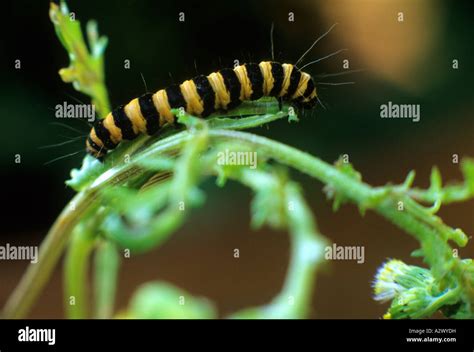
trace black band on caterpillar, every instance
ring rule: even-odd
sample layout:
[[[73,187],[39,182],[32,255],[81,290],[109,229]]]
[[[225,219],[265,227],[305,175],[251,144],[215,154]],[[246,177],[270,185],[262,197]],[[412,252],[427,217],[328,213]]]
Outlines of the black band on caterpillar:
[[[273,77],[274,81],[273,87],[269,95],[274,97],[278,97],[280,94],[282,88],[284,77],[284,72],[283,68],[281,64],[276,62],[272,62],[271,65],[271,73]]]
[[[104,147],[101,147],[95,143],[92,139],[90,135],[87,138],[88,147],[93,150],[96,154],[102,154],[103,150],[104,151],[104,155],[106,151]]]
[[[171,85],[165,89],[170,107],[173,108],[177,108],[186,107],[186,102],[181,91],[180,86],[176,85]]]
[[[112,112],[113,117],[115,126],[116,126],[121,130],[122,138],[122,139],[131,140],[137,137],[137,133],[134,132],[134,127],[132,122],[125,112],[124,110],[124,106],[120,106]]]
[[[262,97],[263,95],[263,83],[264,81],[260,66],[254,63],[247,63],[249,64],[245,64],[246,69],[248,78],[250,81],[252,89],[252,94],[250,98],[250,100],[256,100]]]
[[[237,75],[234,70],[229,68],[226,68],[219,71],[223,78],[226,88],[229,93],[230,97],[230,102],[227,106],[227,109],[231,109],[239,105],[241,102],[239,98],[240,97],[241,85]]]
[[[173,123],[175,118],[170,109],[184,108],[188,113],[203,117],[207,117],[218,109],[232,109],[245,100],[256,100],[263,96],[271,96],[293,102],[296,106],[309,107],[315,106],[317,99],[316,88],[313,80],[309,74],[302,72],[292,65],[265,61],[258,64],[250,63],[238,66],[233,69],[225,68],[208,76],[200,75],[180,85],[172,85],[153,94],[146,94],[114,110],[103,119],[96,122],[87,139],[86,144],[87,151],[92,155],[100,159],[109,151],[113,149],[124,139],[134,139],[141,133],[152,135],[158,132],[164,124]]]
[[[194,78],[193,77],[193,81],[196,87],[197,93],[200,97],[203,103],[203,111],[201,115],[203,117],[207,117],[215,111],[215,95],[207,77],[203,75],[201,75]]]
[[[139,108],[140,106],[140,112],[146,121],[146,127],[148,135],[152,135],[156,133],[160,127],[159,122],[159,114],[154,105],[152,98],[152,94],[148,93],[138,98]]]
[[[315,89],[314,81],[312,79],[308,81],[307,84],[306,88],[302,96],[306,99],[308,99],[311,95]]]
[[[294,68],[293,69],[290,76],[290,83],[285,97],[283,98],[291,99],[292,95],[293,96],[297,89],[300,81],[301,76],[301,72],[298,70]]]
[[[111,139],[111,135],[108,129],[104,127],[103,121],[98,121],[95,125],[93,129],[94,129],[94,133],[99,140],[99,143],[93,138],[91,133],[91,137],[95,143],[101,147],[106,147],[104,148],[108,150],[113,149],[117,146],[116,145]]]

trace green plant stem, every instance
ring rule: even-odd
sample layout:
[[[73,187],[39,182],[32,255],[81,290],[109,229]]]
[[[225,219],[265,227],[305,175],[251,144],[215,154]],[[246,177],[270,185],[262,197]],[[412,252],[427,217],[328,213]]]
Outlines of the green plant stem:
[[[99,190],[106,185],[120,184],[124,182],[132,175],[138,173],[142,169],[133,162],[127,164],[121,164],[107,171],[96,179],[92,185],[78,193],[68,204],[64,209],[48,232],[40,247],[38,263],[30,265],[17,286],[8,299],[2,311],[2,317],[12,319],[25,317],[28,313],[50,276],[71,235],[73,229],[89,209]],[[192,136],[188,131],[183,131],[154,143],[153,154],[160,153],[164,154],[168,152],[177,150],[185,144]],[[249,128],[273,121],[277,118],[271,114],[266,114],[256,121],[253,117],[236,120],[227,120],[221,124],[221,128]],[[139,159],[146,159],[148,154],[146,150]],[[285,118],[288,114],[278,114],[278,118]]]
[[[221,146],[227,141],[253,147],[265,159],[272,159],[312,176],[327,185],[337,205],[347,200],[356,204],[362,212],[372,209],[419,240],[422,248],[417,253],[423,255],[437,281],[439,291],[449,288],[453,295],[458,295],[458,289],[466,308],[463,314],[471,314],[471,306],[474,302],[473,277],[465,274],[466,268],[460,258],[453,257],[450,239],[461,247],[467,243],[467,236],[460,230],[454,230],[444,224],[435,214],[441,205],[471,199],[474,195],[474,163],[466,164],[463,169],[466,181],[464,185],[449,185],[443,188],[438,169],[433,170],[431,187],[426,190],[410,188],[414,173],[407,179],[405,186],[372,187],[358,180],[357,174],[328,164],[308,154],[274,141],[247,133],[226,130],[237,130],[256,127],[288,116],[286,105],[283,113],[274,98],[256,102],[247,103],[206,123],[206,146]],[[39,262],[30,266],[4,307],[3,314],[5,318],[19,318],[25,316],[45,284],[72,233],[76,234],[71,242],[66,260],[66,292],[76,298],[77,306],[69,306],[70,317],[86,317],[86,298],[85,285],[88,258],[95,240],[77,223],[88,220],[88,213],[99,206],[91,202],[105,186],[126,184],[129,188],[147,177],[142,162],[165,154],[175,156],[181,153],[187,142],[190,146],[197,135],[192,128],[154,143],[155,138],[141,137],[131,143],[124,143],[108,157],[103,170],[109,169],[94,180],[88,173],[71,187],[81,190],[73,200],[75,211],[64,210],[49,232],[40,249]],[[87,22],[87,44],[78,21],[72,20],[65,1],[59,3],[50,2],[50,17],[58,37],[70,56],[70,66],[59,71],[64,82],[71,82],[76,90],[89,95],[100,117],[105,117],[110,111],[104,71],[104,54],[108,38],[99,36],[96,22]],[[272,317],[300,317],[306,314],[318,257],[313,262],[307,257],[321,252],[319,234],[299,191],[292,182],[285,184],[285,196],[298,204],[299,211],[288,212],[286,216],[292,239],[292,255],[287,279],[281,293],[262,315]],[[194,152],[191,158],[179,158],[183,165],[176,169],[173,178],[174,196],[169,207],[155,220],[156,229],[154,237],[148,233],[133,237],[127,229],[112,238],[119,244],[129,245],[140,250],[155,246],[184,222],[184,213],[176,211],[174,204],[191,200],[191,188],[197,184],[191,169],[196,166],[190,159],[199,157]],[[97,251],[95,284],[96,290],[96,316],[101,317],[111,316],[118,265],[117,252],[107,243]],[[294,305],[290,307],[287,303],[288,295],[293,297]],[[422,207],[418,202],[434,204],[431,208]],[[432,308],[437,310],[444,303],[440,300]],[[240,119],[235,116],[252,116]],[[131,162],[126,161],[132,155]]]
[[[116,245],[110,242],[104,240],[99,243],[96,250],[95,261],[95,274],[94,278],[95,298],[95,317],[101,319],[106,319],[111,317],[113,313],[118,274],[120,263],[120,257]]]
[[[88,315],[87,281],[89,262],[89,258],[97,240],[86,224],[81,224],[73,230],[73,236],[66,253],[64,272],[64,279],[66,302],[66,309],[67,317],[73,319],[85,319]]]
[[[408,190],[407,193],[410,197],[418,201],[426,203],[435,203],[439,198],[443,204],[447,204],[466,201],[473,197],[473,193],[464,185],[448,185],[443,188],[439,193],[430,192],[426,190],[415,188]]]
[[[72,230],[78,221],[91,204],[91,200],[95,197],[97,190],[108,185],[119,184],[124,182],[132,175],[140,172],[141,168],[137,165],[141,160],[162,155],[168,152],[180,150],[189,139],[194,137],[192,132],[183,131],[164,139],[150,144],[148,148],[137,153],[128,165],[123,163],[110,169],[100,176],[87,188],[76,195],[72,202],[76,204],[76,210],[72,212],[66,207],[49,232],[40,250],[40,259],[38,263],[30,266],[19,284],[10,297],[3,311],[4,317],[9,318],[19,318],[25,316],[34,301],[47,280]],[[333,166],[324,162],[317,158],[296,149],[266,138],[243,132],[209,129],[209,136],[211,141],[229,139],[253,145],[266,154],[284,164],[299,170],[327,184],[331,184],[335,189],[357,204],[371,207],[392,222],[417,238],[438,238],[439,234],[434,227],[413,214],[412,210],[404,211],[397,211],[397,200],[407,201],[411,199],[406,194],[400,194],[398,198],[393,195],[387,198],[387,193],[378,188],[373,188],[366,184],[356,180],[343,173]],[[246,125],[242,125],[242,121],[230,121],[225,128],[232,128],[238,125],[242,128],[257,126],[275,119],[273,116],[265,116],[260,121],[256,119]],[[446,243],[441,249],[444,256],[452,254],[450,248]],[[454,259],[455,263],[455,272],[459,272],[459,259]],[[436,262],[441,258],[430,258],[428,262]]]
[[[292,243],[289,269],[283,289],[275,301],[285,308],[285,312],[279,316],[282,318],[303,318],[308,315],[312,296],[315,286],[316,272],[324,257],[324,248],[326,244],[326,240],[320,235],[311,212],[295,183],[288,183],[285,188],[285,194],[288,206],[287,214]],[[294,304],[292,308],[288,301],[289,296],[292,298],[289,302]]]
[[[368,185],[341,172],[334,167],[309,154],[270,139],[239,131],[209,130],[210,139],[231,139],[252,145],[260,151],[281,163],[294,168],[332,186],[339,192],[343,194],[349,199],[360,206],[371,208],[411,235],[420,240],[434,238],[440,239],[438,243],[440,252],[430,251],[424,251],[428,263],[435,268],[434,275],[438,278],[442,277],[444,268],[440,268],[440,255],[447,257],[452,257],[452,250],[440,233],[437,228],[441,223],[434,218],[431,222],[421,221],[419,214],[425,210],[405,194],[392,194],[379,188],[373,188]],[[398,205],[400,201],[413,206],[405,207],[404,211],[398,211]],[[465,244],[468,239],[461,235],[458,244]],[[456,267],[460,267],[460,258],[453,258]],[[423,213],[426,219],[431,219],[427,213]]]
[[[233,179],[239,181],[258,192],[271,184],[281,184],[283,191],[281,205],[285,211],[285,222],[289,230],[291,245],[290,262],[283,288],[271,303],[262,307],[246,309],[232,314],[229,318],[267,318],[274,319],[289,318],[294,319],[303,318],[308,315],[318,266],[323,260],[326,241],[319,233],[311,212],[304,199],[298,186],[294,182],[282,181],[273,173],[269,173],[258,170],[244,170],[228,175]]]
[[[47,281],[66,245],[76,224],[80,221],[82,215],[90,210],[90,206],[94,195],[90,192],[80,192],[74,197],[64,209],[53,225],[40,246],[38,263],[30,265],[17,286],[7,301],[2,312],[3,318],[17,319],[25,317],[28,314],[29,310]]]
[[[81,27],[80,22],[76,19],[72,20],[70,11],[64,1],[60,1],[59,5],[51,1],[49,14],[58,38],[63,46],[69,54],[70,62],[69,67],[60,69],[59,73],[63,81],[72,83],[75,89],[91,97],[93,105],[96,106],[99,117],[104,118],[110,111],[108,92],[105,85],[104,64],[104,52],[107,45],[107,38],[99,36],[97,28],[97,23],[93,21],[88,22],[86,27],[88,43],[86,43]]]

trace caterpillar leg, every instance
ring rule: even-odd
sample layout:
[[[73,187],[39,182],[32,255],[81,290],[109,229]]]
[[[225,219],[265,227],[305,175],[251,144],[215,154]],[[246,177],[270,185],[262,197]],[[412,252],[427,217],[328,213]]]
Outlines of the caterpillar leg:
[[[279,106],[279,111],[282,111],[283,104],[283,100],[280,96],[279,98],[277,98]]]

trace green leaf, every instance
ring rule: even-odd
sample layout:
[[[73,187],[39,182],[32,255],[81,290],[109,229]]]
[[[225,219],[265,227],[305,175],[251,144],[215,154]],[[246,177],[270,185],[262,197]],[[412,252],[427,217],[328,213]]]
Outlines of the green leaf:
[[[468,190],[471,195],[474,194],[474,159],[466,158],[462,160],[461,167],[463,174]]]
[[[110,112],[110,107],[107,90],[105,86],[104,77],[104,61],[103,57],[107,44],[107,38],[99,36],[97,29],[97,25],[94,21],[87,24],[87,35],[89,42],[90,52],[87,46],[81,29],[80,22],[72,14],[69,10],[64,0],[58,5],[51,1],[49,15],[55,29],[57,36],[69,55],[70,63],[67,68],[62,68],[59,73],[63,81],[67,83],[72,83],[74,88],[78,91],[90,96],[94,105],[95,105],[100,117],[104,118]]]
[[[210,301],[204,298],[196,297],[187,292],[167,283],[159,282],[153,282],[142,285],[133,296],[126,316],[130,318],[147,319],[211,319],[217,316],[216,310]]]
[[[79,169],[72,169],[70,175],[71,173],[71,179],[67,180],[65,183],[76,191],[78,192],[82,190],[91,185],[94,180],[103,173],[106,169],[105,165],[92,156],[88,155],[83,159],[82,167]]]

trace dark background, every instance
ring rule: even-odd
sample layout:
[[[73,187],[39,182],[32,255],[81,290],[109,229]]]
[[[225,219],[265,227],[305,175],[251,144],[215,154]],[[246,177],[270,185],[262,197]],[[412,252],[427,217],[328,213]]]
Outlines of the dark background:
[[[416,186],[427,186],[431,167],[438,164],[445,180],[460,179],[459,165],[452,164],[452,155],[473,156],[473,84],[474,78],[472,40],[474,7],[470,1],[299,1],[68,1],[69,8],[84,25],[88,19],[97,19],[100,32],[110,38],[106,54],[106,78],[112,104],[119,105],[143,93],[145,89],[140,73],[145,77],[148,88],[153,91],[194,76],[197,72],[205,74],[224,66],[232,66],[235,58],[242,62],[270,59],[270,25],[274,22],[275,60],[294,63],[314,40],[336,22],[340,24],[305,57],[307,62],[344,47],[350,51],[307,68],[311,74],[338,72],[342,70],[342,59],[349,59],[352,69],[364,68],[364,72],[330,79],[334,81],[356,81],[355,85],[322,88],[320,95],[328,109],[318,108],[295,125],[280,121],[255,131],[307,151],[329,162],[335,161],[340,154],[349,154],[350,160],[368,183],[378,185],[388,182],[402,182],[409,170],[417,169]],[[48,1],[14,1],[4,6],[0,46],[1,57],[0,110],[2,132],[0,154],[3,209],[0,242],[16,244],[39,244],[56,217],[74,193],[64,185],[70,169],[81,164],[82,154],[44,166],[48,160],[83,148],[84,141],[46,150],[38,147],[62,141],[76,134],[55,125],[54,106],[77,99],[87,102],[87,98],[60,80],[57,71],[68,64],[68,57],[56,37],[48,16]],[[137,284],[154,279],[167,280],[197,295],[204,295],[215,301],[222,315],[241,308],[268,302],[281,288],[287,266],[289,242],[286,233],[275,233],[266,229],[256,232],[249,230],[249,191],[232,183],[222,191],[209,182],[206,206],[196,211],[186,225],[163,246],[151,253],[123,261],[120,277],[119,307],[124,308]],[[362,218],[354,206],[348,204],[335,214],[322,194],[320,183],[293,172],[295,178],[304,184],[305,194],[314,211],[322,233],[338,245],[365,245],[366,264],[359,265],[354,262],[330,262],[317,279],[312,317],[333,318],[377,318],[388,308],[372,301],[370,283],[377,268],[386,258],[399,258],[415,264],[421,263],[408,255],[418,246],[415,240],[371,212]],[[32,313],[31,317],[62,317],[61,268],[56,274]],[[450,226],[463,228],[468,235],[474,233],[473,206],[471,202],[444,207],[439,214]],[[421,105],[421,121],[380,119],[380,105],[389,102]],[[26,267],[25,262],[3,261],[0,265],[0,306],[5,301]],[[79,121],[61,120],[87,134],[88,127]],[[474,257],[473,245],[460,252],[465,257]],[[233,248],[239,248],[241,257],[237,260],[232,257]],[[397,23],[397,13],[404,11],[405,22]],[[459,59],[459,70],[452,69],[452,59]],[[14,154],[21,154],[22,163],[14,164]],[[178,12],[185,12],[185,23],[178,21]],[[288,22],[289,11],[295,13],[295,23]],[[14,69],[15,59],[21,59],[21,70]],[[125,59],[131,60],[131,69],[124,69]]]

